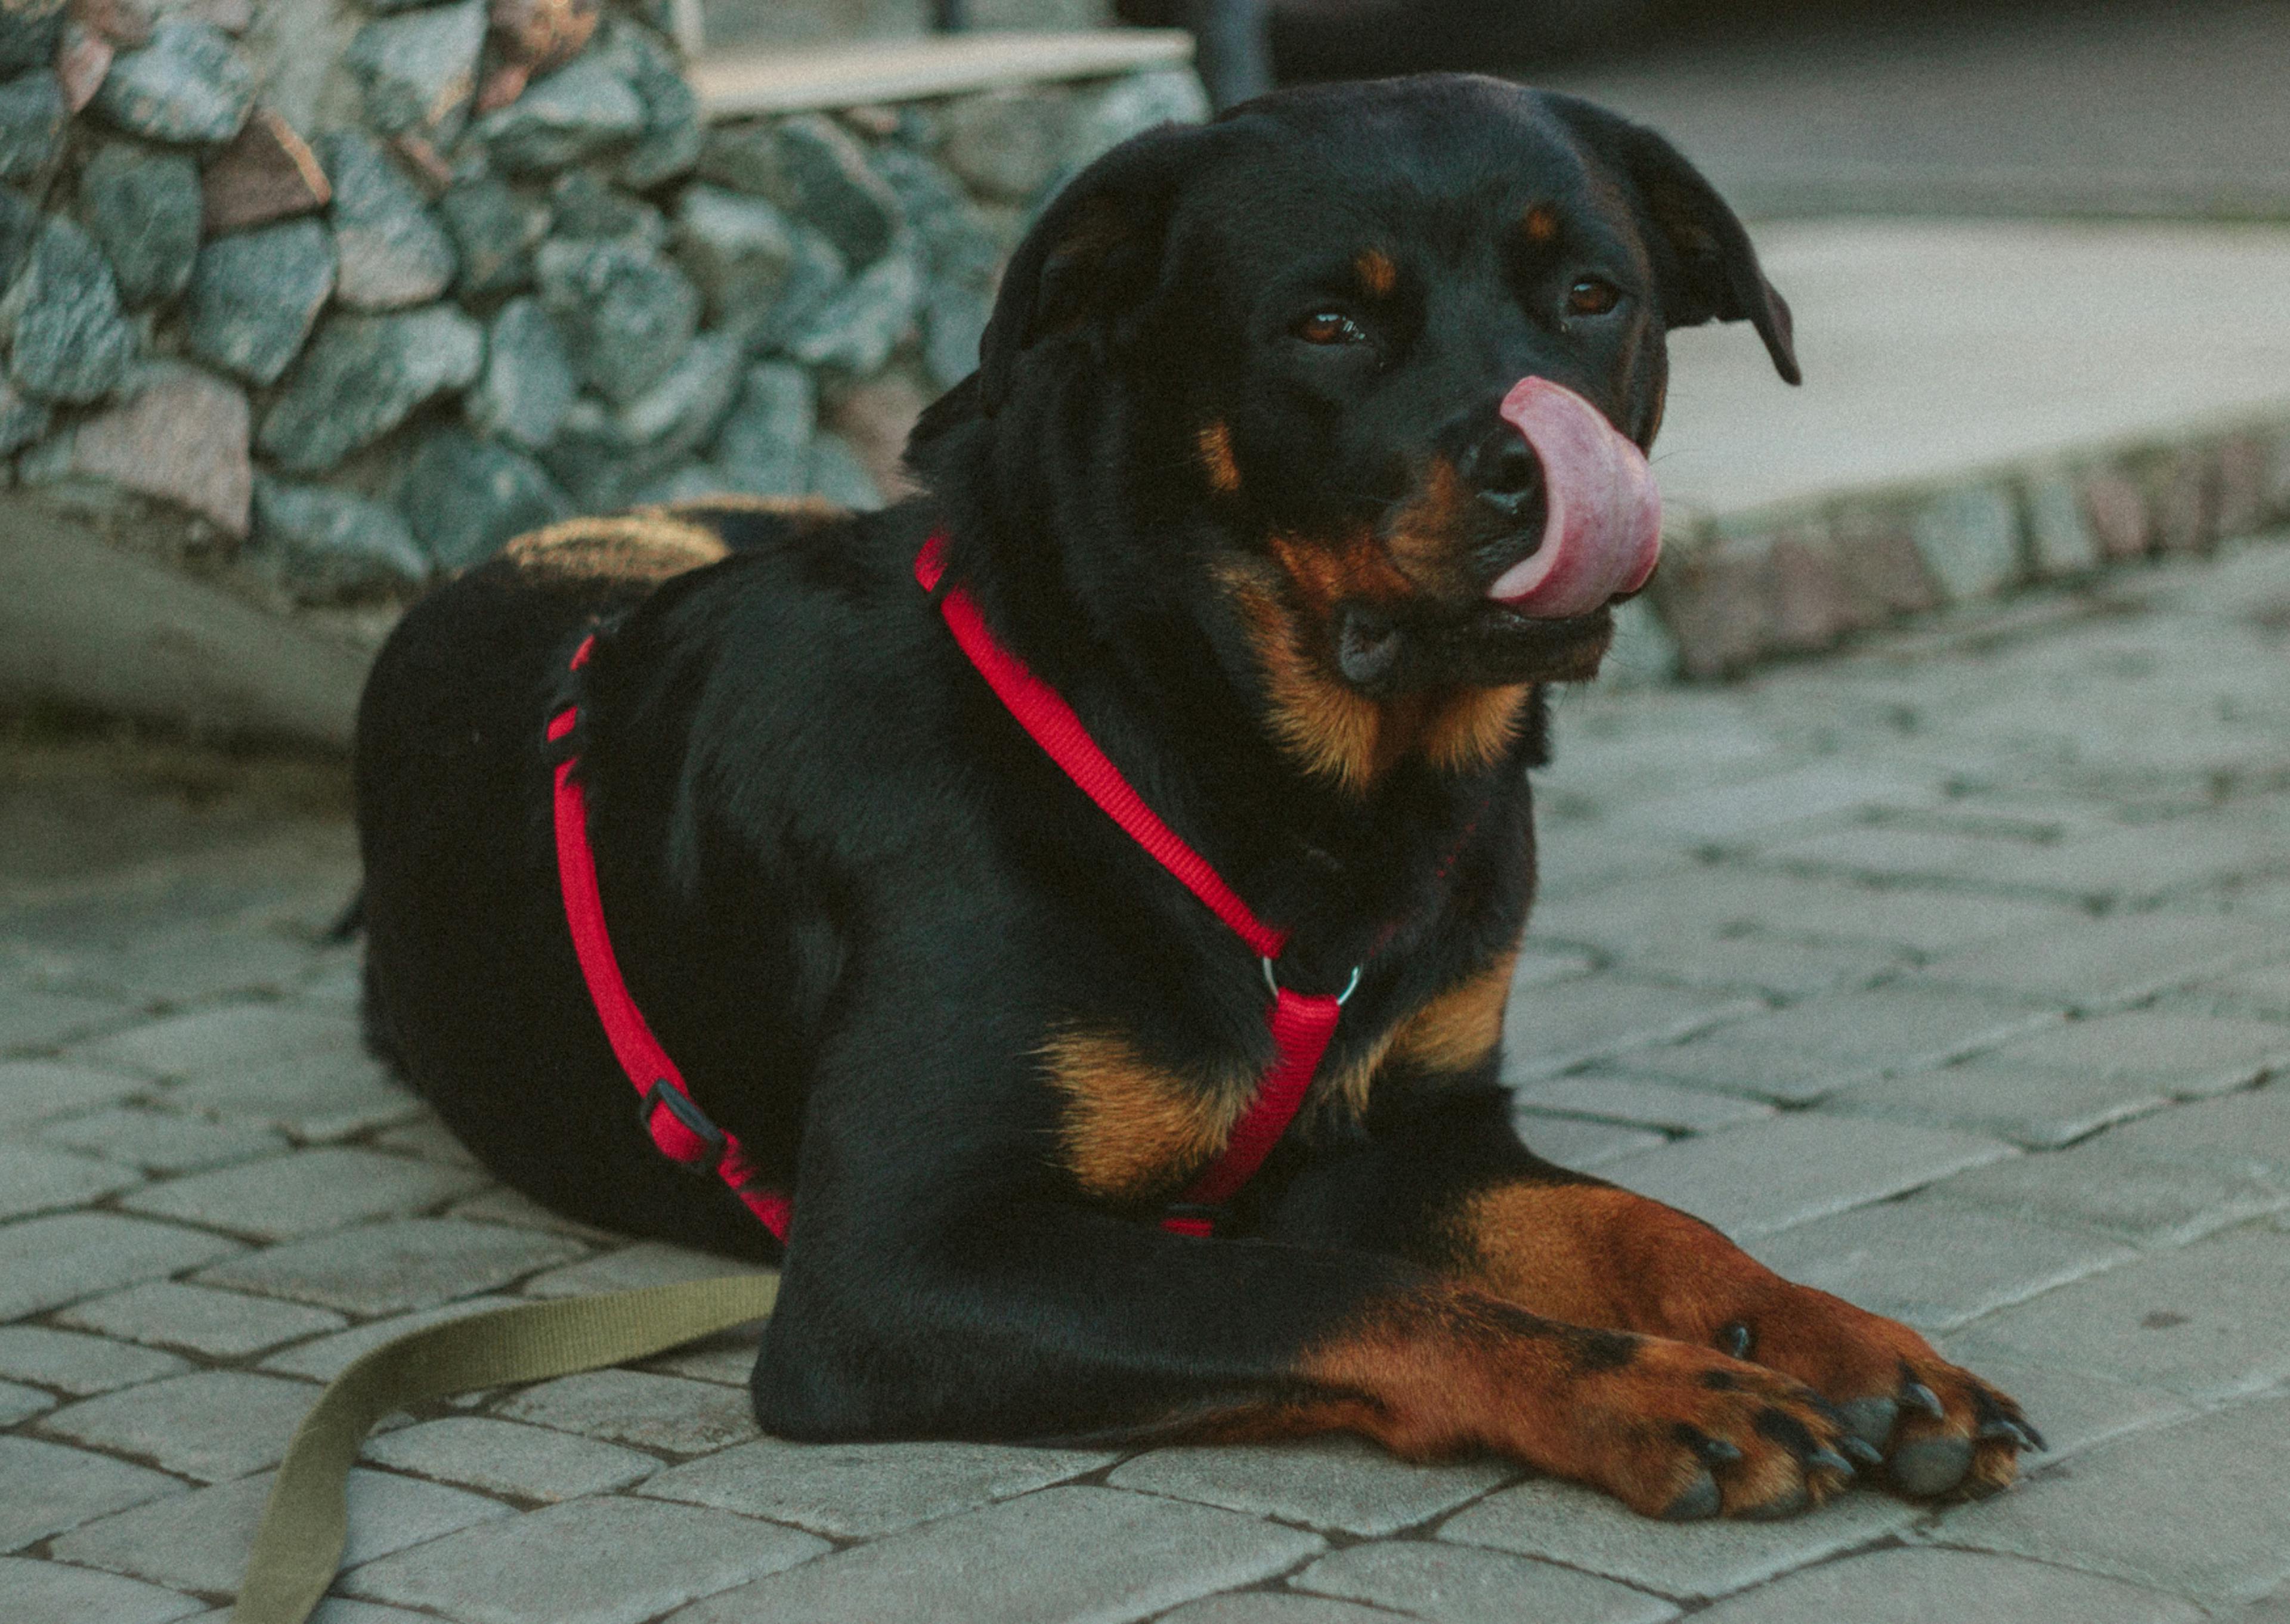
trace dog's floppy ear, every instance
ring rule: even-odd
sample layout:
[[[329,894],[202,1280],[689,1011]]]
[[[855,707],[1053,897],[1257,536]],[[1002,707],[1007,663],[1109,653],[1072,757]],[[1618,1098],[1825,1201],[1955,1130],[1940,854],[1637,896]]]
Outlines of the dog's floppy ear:
[[[989,415],[1005,400],[1019,356],[1044,337],[1093,324],[1109,335],[1120,316],[1142,305],[1160,278],[1165,239],[1178,187],[1199,164],[1221,133],[1218,128],[1167,124],[1120,143],[1085,169],[1056,196],[1019,245],[1005,270],[995,308],[980,345],[979,405]]]
[[[1764,277],[1747,233],[1738,217],[1698,171],[1661,135],[1592,104],[1554,93],[1548,102],[1577,138],[1625,174],[1637,193],[1640,206],[1673,258],[1663,268],[1661,295],[1666,324],[1673,328],[1711,321],[1749,320],[1758,333],[1780,376],[1792,385],[1801,382],[1789,305]]]

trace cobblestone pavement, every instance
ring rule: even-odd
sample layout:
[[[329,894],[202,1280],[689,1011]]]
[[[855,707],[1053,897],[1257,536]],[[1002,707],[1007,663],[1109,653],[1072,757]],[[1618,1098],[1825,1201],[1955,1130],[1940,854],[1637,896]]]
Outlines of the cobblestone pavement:
[[[805,1448],[756,1436],[742,1387],[750,1344],[737,1336],[651,1363],[455,1401],[385,1428],[352,1480],[349,1564],[324,1623],[634,1624],[639,1620],[1367,1624],[1371,1620],[2290,1620],[2290,537],[1879,643],[1730,690],[1601,689],[1568,696],[1544,796],[1548,890],[1511,1008],[1512,1067],[1531,1139],[1549,1153],[1712,1217],[1781,1268],[1917,1324],[2021,1395],[2055,1444],[2017,1492],[1937,1510],[1862,1489],[1793,1522],[1668,1527],[1493,1462],[1413,1468],[1351,1444],[1116,1454],[947,1444]],[[222,1618],[272,1468],[319,1381],[391,1332],[468,1308],[710,1273],[713,1260],[569,1228],[492,1185],[356,1045],[353,950],[316,944],[354,874],[344,823],[173,778],[140,798],[28,771],[0,785],[0,1613],[14,1624]]]

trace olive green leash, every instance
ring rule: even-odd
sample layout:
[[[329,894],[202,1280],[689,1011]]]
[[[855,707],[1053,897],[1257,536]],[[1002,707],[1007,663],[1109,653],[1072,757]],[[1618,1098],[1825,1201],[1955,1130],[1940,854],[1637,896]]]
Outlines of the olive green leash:
[[[396,1410],[459,1392],[569,1374],[656,1355],[701,1337],[770,1316],[779,1288],[777,1274],[758,1273],[493,1309],[408,1332],[364,1354],[333,1380],[297,1428],[268,1498],[229,1624],[302,1624],[332,1584],[346,1540],[346,1476],[373,1423]]]

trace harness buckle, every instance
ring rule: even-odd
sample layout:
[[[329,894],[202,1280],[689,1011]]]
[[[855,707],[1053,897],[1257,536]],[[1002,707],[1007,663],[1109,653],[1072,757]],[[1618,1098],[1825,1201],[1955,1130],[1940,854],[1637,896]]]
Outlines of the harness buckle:
[[[728,1147],[727,1136],[705,1115],[682,1089],[662,1077],[655,1080],[639,1100],[638,1124],[657,1147],[659,1142],[651,1127],[655,1108],[662,1108],[708,1148],[704,1159],[687,1160],[662,1151],[672,1162],[687,1172],[704,1178],[712,1178]]]
[[[1348,981],[1343,988],[1336,996],[1336,1004],[1340,1008],[1346,1004],[1357,989],[1362,978],[1363,969],[1362,964],[1355,964],[1351,969]],[[1283,990],[1276,979],[1272,959],[1269,956],[1260,956],[1260,963],[1266,985],[1277,998]]]

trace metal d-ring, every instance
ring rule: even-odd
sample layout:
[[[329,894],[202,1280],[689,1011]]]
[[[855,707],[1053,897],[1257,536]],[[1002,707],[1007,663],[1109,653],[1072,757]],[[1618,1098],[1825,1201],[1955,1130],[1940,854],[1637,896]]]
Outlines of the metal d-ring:
[[[1357,989],[1362,978],[1363,965],[1356,964],[1352,968],[1347,983],[1342,991],[1336,996],[1336,1003],[1340,1008],[1346,1003]],[[1260,962],[1265,983],[1277,998],[1282,990],[1275,976],[1272,958],[1261,956]]]

